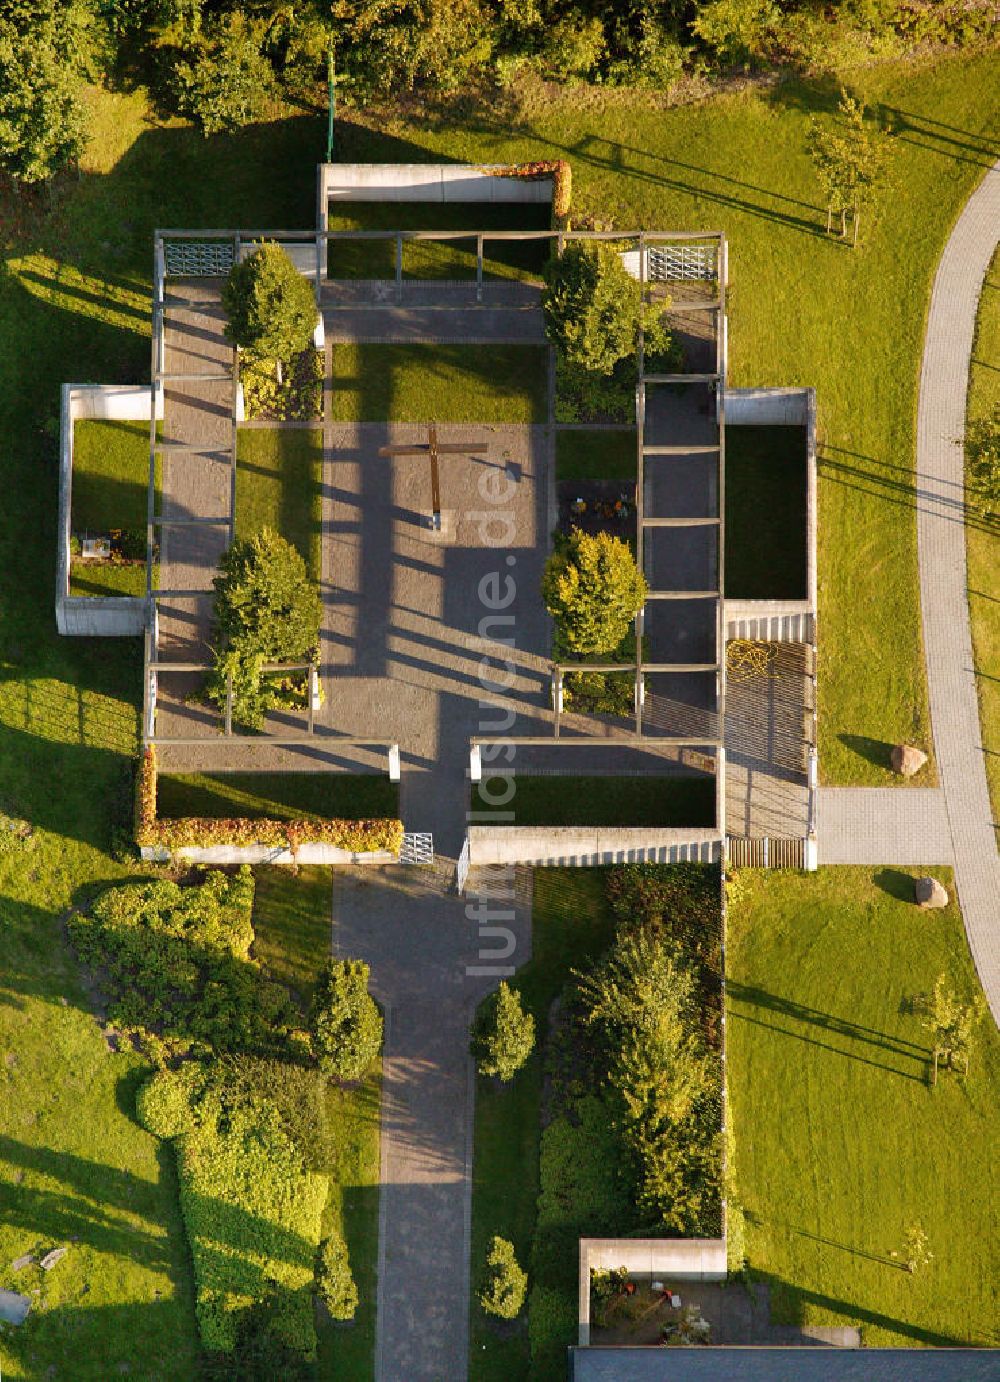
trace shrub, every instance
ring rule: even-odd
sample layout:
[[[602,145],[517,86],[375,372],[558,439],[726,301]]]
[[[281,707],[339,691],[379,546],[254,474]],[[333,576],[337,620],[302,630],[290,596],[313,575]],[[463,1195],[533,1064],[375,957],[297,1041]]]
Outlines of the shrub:
[[[630,547],[624,542],[604,532],[592,536],[574,528],[568,538],[560,540],[546,565],[542,586],[543,598],[549,613],[556,621],[558,639],[567,652],[576,656],[613,654],[627,636],[632,621],[644,603],[647,589],[645,580],[638,570]]]
[[[254,885],[250,870],[244,867],[232,878],[215,871],[206,874],[202,885],[183,888],[168,880],[111,887],[96,900],[90,915],[78,914],[69,922],[70,935],[81,960],[100,970],[109,993],[109,1017],[124,1030],[170,1038],[178,1050],[195,1048],[223,1051],[250,1047],[268,1049],[285,1040],[297,1016],[284,989],[266,980],[249,954],[253,938],[251,919]]]
[[[641,324],[648,353],[669,352],[671,338],[662,318],[663,305],[643,304],[641,284],[626,271],[618,246],[604,242],[595,243],[576,240],[568,242],[561,256],[548,264],[542,302],[549,339],[566,361],[599,375],[610,375],[619,360],[636,352]]]
[[[517,1262],[513,1245],[510,1241],[494,1235],[488,1250],[478,1297],[480,1305],[485,1313],[503,1319],[511,1320],[517,1317],[523,1307],[527,1290],[527,1275]]]
[[[597,17],[583,18],[577,13],[569,13],[547,24],[542,52],[542,65],[547,74],[563,81],[574,78],[584,81],[596,67],[604,53],[605,44],[603,23]]]
[[[692,25],[693,33],[726,63],[743,63],[765,56],[773,44],[775,31],[781,19],[781,12],[772,0],[708,0],[700,5]]]
[[[969,423],[966,428],[965,441],[970,481],[968,505],[985,517],[994,518],[1000,515],[1000,405],[996,405],[989,415]]]
[[[320,1245],[316,1269],[316,1288],[318,1296],[325,1304],[332,1318],[344,1321],[353,1319],[358,1305],[358,1292],[350,1267],[347,1246],[340,1234],[332,1233]]]
[[[377,1006],[368,992],[369,967],[363,961],[335,959],[327,959],[316,985],[310,1015],[310,1025],[314,1054],[322,1071],[343,1080],[358,1080],[365,1074],[378,1056],[382,1038],[382,1019]]]
[[[317,309],[313,290],[308,281],[297,269],[284,249],[276,243],[269,242],[262,245],[246,258],[234,264],[223,287],[222,300],[228,319],[225,331],[227,338],[256,357],[286,362],[309,348],[317,321]]]
[[[189,1132],[193,1129],[195,1121],[192,1109],[204,1085],[204,1071],[198,1063],[188,1062],[178,1071],[161,1070],[148,1079],[140,1088],[136,1097],[136,1115],[145,1130],[162,1139],[171,1139]]]
[[[216,641],[215,667],[208,684],[207,696],[223,710],[227,703],[228,677],[232,676],[234,718],[250,728],[261,728],[268,709],[288,703],[288,696],[279,683],[261,671],[265,663],[312,661],[316,654],[321,616],[321,604],[318,586],[308,578],[304,560],[295,546],[267,527],[254,537],[236,541],[220,559],[221,575],[215,578],[214,622]]]
[[[479,1074],[486,1076],[494,1076],[505,1082],[509,1082],[528,1059],[534,1047],[535,1029],[534,1017],[523,1010],[520,994],[502,981],[497,991],[485,1000],[476,1021],[472,1044],[472,1054],[476,1057]]]

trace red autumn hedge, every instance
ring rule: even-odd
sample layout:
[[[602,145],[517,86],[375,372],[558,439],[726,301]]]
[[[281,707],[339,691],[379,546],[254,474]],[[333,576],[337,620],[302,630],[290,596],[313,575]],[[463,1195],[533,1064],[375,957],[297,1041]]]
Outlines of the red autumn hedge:
[[[335,818],[291,820],[195,817],[161,820],[156,815],[157,768],[154,748],[148,746],[143,753],[137,780],[136,805],[136,841],[141,846],[173,850],[188,847],[206,848],[223,845],[242,847],[257,845],[287,848],[293,852],[306,843],[326,844],[355,853],[385,851],[398,855],[402,844],[403,826],[401,820],[384,818],[361,820],[348,820]]]
[[[489,175],[514,177],[535,180],[548,177],[553,178],[553,200],[552,204],[553,228],[564,229],[569,214],[572,191],[571,165],[566,159],[546,160],[488,168]]]

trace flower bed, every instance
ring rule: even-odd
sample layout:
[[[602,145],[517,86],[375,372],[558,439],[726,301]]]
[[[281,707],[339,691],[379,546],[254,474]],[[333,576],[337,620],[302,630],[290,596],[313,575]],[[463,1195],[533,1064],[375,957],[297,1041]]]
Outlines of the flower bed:
[[[403,828],[401,820],[385,818],[357,820],[331,818],[290,820],[192,817],[164,821],[157,817],[156,802],[157,771],[155,749],[149,747],[144,751],[137,780],[136,807],[136,840],[139,846],[172,851],[183,848],[210,848],[216,846],[247,847],[257,845],[287,849],[294,854],[303,844],[311,843],[324,844],[353,853],[387,851],[397,856],[402,844]]]
[[[274,360],[257,359],[246,353],[241,359],[240,375],[243,386],[245,416],[247,420],[291,421],[311,421],[322,419],[324,360],[322,351],[310,347],[294,358],[287,366],[282,383],[277,382]]]

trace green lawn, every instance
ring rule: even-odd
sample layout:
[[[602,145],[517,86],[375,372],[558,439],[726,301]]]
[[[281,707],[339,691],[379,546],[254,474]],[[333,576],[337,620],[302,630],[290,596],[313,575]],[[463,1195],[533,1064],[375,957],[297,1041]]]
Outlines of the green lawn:
[[[458,422],[542,424],[547,419],[547,351],[545,347],[375,344],[339,344],[332,347],[332,418],[337,421]]]
[[[472,1219],[472,1268],[483,1261],[489,1240],[496,1232],[512,1240],[521,1265],[528,1264],[536,1217],[542,1084],[542,1052],[551,1004],[570,979],[570,972],[600,955],[613,939],[614,923],[605,899],[606,870],[540,869],[534,872],[531,961],[519,970],[513,985],[520,990],[525,1007],[535,1015],[540,1048],[509,1087],[479,1078],[477,1084],[474,1143]],[[525,1319],[513,1330],[492,1327],[473,1299],[471,1314],[470,1373],[471,1382],[515,1382],[528,1376],[529,1356]]]
[[[70,595],[94,597],[144,597],[146,593],[146,564],[130,562],[121,564],[85,561],[73,559],[70,566]]]
[[[997,577],[1000,566],[1000,522],[987,523],[972,515],[966,528],[967,542],[969,601],[975,662],[977,670],[981,726],[987,776],[997,836],[1000,846],[1000,594]],[[986,277],[981,296],[970,378],[967,412],[969,420],[978,419],[1000,404],[1000,254],[999,250]]]
[[[313,580],[320,580],[322,553],[322,480],[323,448],[322,431],[318,428],[274,427],[238,431],[237,458],[236,525],[238,537],[252,536],[266,526],[274,529],[296,546],[305,560]]]
[[[344,1234],[361,1302],[352,1326],[319,1322],[318,1378],[344,1377],[363,1382],[373,1376],[377,1274],[380,1074],[374,1074],[353,1088],[328,1087],[327,1114],[333,1161],[324,1169],[330,1178],[330,1192],[323,1218],[323,1234],[336,1230]],[[255,954],[275,977],[293,987],[307,1005],[319,969],[331,950],[332,870],[307,866],[297,871],[275,868],[257,870],[254,914]]]
[[[157,813],[160,818],[176,819],[194,816],[293,819],[310,816],[355,819],[398,817],[398,785],[382,775],[327,772],[282,774],[248,773],[191,774],[183,775],[158,774],[157,784]]]
[[[726,427],[726,532],[725,577],[727,597],[741,599],[805,599],[807,595],[807,502],[806,429],[789,426],[757,427]]]
[[[783,1318],[829,1324],[859,1324],[867,1345],[996,1344],[995,1284],[999,1267],[995,1234],[996,1194],[992,1166],[1000,1133],[1000,1037],[989,1016],[983,1021],[968,1081],[947,1072],[930,1088],[928,1035],[907,1006],[914,995],[931,990],[940,972],[965,997],[979,991],[957,906],[927,914],[913,906],[911,870],[825,867],[816,874],[740,873],[743,900],[730,907],[728,931],[728,1069],[739,1195],[748,1210],[748,1262],[754,1274],[772,1281]],[[890,1258],[915,1221],[926,1230],[934,1260],[927,1269],[910,1276]],[[954,892],[949,870],[933,871]]]
[[[560,428],[556,433],[556,477],[558,481],[601,479],[620,479],[635,482],[637,472],[636,431],[634,427],[604,429]]]
[[[825,237],[821,196],[805,149],[811,117],[833,111],[838,95],[831,82],[789,80],[663,111],[640,94],[605,100],[592,90],[547,88],[545,101],[461,128],[401,111],[351,114],[338,128],[338,148],[343,159],[448,157],[495,162],[567,156],[573,168],[573,218],[592,215],[625,227],[693,229],[722,226],[730,239],[729,354],[731,385],[816,385],[820,439],[820,763],[827,782],[892,784],[885,756],[867,748],[910,739],[930,746],[929,720],[922,662],[915,533],[913,464],[915,405],[926,309],[935,266],[957,212],[996,153],[995,56],[985,53],[918,64],[881,63],[851,74],[848,84],[891,121],[895,132],[891,187],[875,225],[868,219],[857,251]]]
[[[113,529],[146,529],[150,441],[149,423],[142,422],[82,419],[75,422],[72,488],[72,527],[74,532],[89,531],[102,535]],[[160,459],[156,458],[156,487],[160,484]]]
[[[418,203],[353,202],[330,212],[329,230],[547,230],[551,228],[551,208],[542,204]],[[475,280],[477,247],[474,239],[444,242],[410,241],[403,244],[403,278]],[[329,273],[332,278],[395,279],[395,240],[329,242]],[[495,241],[484,245],[484,279],[538,278],[550,253],[549,241]]]
[[[507,788],[473,787],[472,808],[474,812],[514,811],[516,825],[655,827],[710,827],[715,821],[715,779],[707,776],[636,776],[632,777],[532,776],[518,774],[515,779],[516,791],[510,803],[501,807],[494,804]]]

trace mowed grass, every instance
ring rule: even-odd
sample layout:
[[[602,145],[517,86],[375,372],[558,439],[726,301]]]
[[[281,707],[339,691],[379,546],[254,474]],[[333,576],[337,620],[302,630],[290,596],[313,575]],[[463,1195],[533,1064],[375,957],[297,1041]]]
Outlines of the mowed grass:
[[[726,427],[725,493],[726,523],[725,581],[727,597],[739,599],[805,599],[807,595],[807,508],[806,429],[792,426]]]
[[[464,345],[338,344],[332,347],[331,405],[334,421],[453,422],[543,424],[547,417],[548,353],[546,347]]]
[[[352,1271],[359,1290],[359,1307],[352,1326],[336,1325],[322,1314],[318,1318],[319,1351],[317,1378],[347,1377],[362,1382],[373,1376],[377,1274],[380,1071],[375,1071],[357,1086],[342,1088],[331,1082],[327,1092],[327,1116],[334,1161],[325,1169],[330,1178],[330,1192],[323,1218],[323,1233],[341,1232],[347,1242]],[[255,871],[254,953],[271,974],[296,990],[305,1008],[311,998],[315,980],[332,947],[332,870],[309,866],[295,871],[269,867]]]
[[[72,527],[75,532],[90,531],[102,535],[113,529],[146,529],[150,448],[149,423],[96,419],[79,419],[74,425],[72,496]],[[157,455],[155,482],[158,492],[160,481],[160,459]]]
[[[268,526],[296,546],[306,563],[311,578],[318,581],[321,576],[322,544],[322,479],[323,449],[322,432],[320,428],[272,427],[255,429],[244,428],[238,432],[237,453],[236,528],[238,537],[250,537]]]
[[[753,1274],[772,1283],[773,1297],[783,1320],[860,1326],[866,1345],[998,1344],[994,1289],[997,1277],[995,1154],[1000,1136],[1000,1036],[988,1015],[982,1023],[968,1079],[943,1071],[936,1088],[930,1087],[930,1037],[909,1009],[913,996],[930,991],[940,973],[965,1000],[979,992],[957,905],[929,914],[914,907],[910,870],[825,867],[815,874],[742,872],[728,924],[728,1086],[735,1135],[737,1192],[748,1213],[748,1262]],[[911,1276],[891,1255],[902,1250],[907,1229],[918,1223],[926,1230],[934,1261]],[[934,872],[955,895],[950,871]]]
[[[637,472],[637,448],[635,427],[609,428],[582,428],[560,427],[556,433],[556,477],[558,481],[601,479],[619,479],[635,483]]]
[[[84,561],[75,559],[70,563],[70,596],[109,597],[144,597],[146,592],[146,564],[142,562],[113,563]]]
[[[895,130],[890,183],[876,220],[867,216],[856,251],[825,235],[825,212],[806,149],[811,119],[832,114],[839,96],[833,83],[790,80],[668,110],[652,109],[640,94],[619,98],[589,89],[546,90],[546,98],[464,128],[397,114],[376,121],[357,113],[338,125],[338,147],[344,160],[447,158],[493,162],[566,156],[573,167],[573,218],[594,215],[623,228],[725,229],[729,242],[729,381],[732,386],[815,385],[819,432],[820,764],[827,782],[892,784],[886,755],[870,753],[863,746],[911,739],[931,747],[921,643],[914,513],[915,404],[926,311],[934,269],[956,214],[996,153],[995,56],[986,53],[923,65],[886,63],[850,75],[848,82]]]
[[[477,1082],[474,1141],[472,1214],[472,1299],[470,1342],[470,1379],[474,1382],[513,1382],[528,1376],[529,1354],[525,1314],[514,1328],[493,1326],[474,1301],[476,1275],[494,1233],[512,1240],[520,1264],[528,1267],[535,1224],[538,1189],[543,1057],[550,1008],[575,970],[596,958],[611,944],[615,926],[605,898],[606,869],[535,869],[531,960],[517,971],[511,985],[520,991],[525,1008],[536,1017],[536,1052],[511,1084],[504,1086],[480,1078]]]
[[[971,513],[966,528],[968,572],[969,604],[986,771],[998,845],[1000,845],[1000,581],[1000,521],[986,521]],[[998,251],[986,276],[981,295],[970,375],[967,409],[968,421],[978,420],[1000,405],[1000,255]]]
[[[159,774],[157,784],[157,813],[161,818],[214,817],[270,818],[287,820],[310,817],[357,819],[398,816],[398,785],[380,775],[327,772],[276,773]]]
[[[285,224],[309,225],[314,214],[313,165],[322,137],[320,120],[292,117],[214,141],[176,123],[158,127],[142,92],[115,93],[94,89],[87,94],[95,125],[80,171],[40,199],[0,191],[0,357],[0,811],[33,825],[29,846],[0,842],[0,919],[4,951],[0,977],[0,1047],[7,1057],[0,1070],[0,1258],[3,1287],[42,1291],[28,1325],[0,1336],[3,1378],[36,1379],[56,1375],[92,1382],[125,1373],[155,1382],[188,1382],[200,1372],[190,1270],[171,1157],[133,1121],[134,1091],[143,1074],[136,1056],[106,1045],[62,924],[69,907],[85,902],[96,887],[136,874],[138,865],[115,863],[109,851],[113,829],[129,829],[130,803],[117,794],[127,757],[136,747],[141,676],[140,640],[59,639],[53,617],[59,392],[61,382],[83,377],[116,384],[148,380],[151,236],[155,225]],[[14,1258],[62,1244],[70,1250],[52,1273],[9,1270]]]
[[[715,820],[715,779],[708,776],[664,776],[638,775],[630,777],[587,776],[530,776],[518,774],[513,780],[514,794],[503,806],[498,803],[509,795],[507,776],[499,778],[495,787],[488,779],[472,789],[472,811],[478,813],[513,813],[515,826],[541,825],[577,827],[606,826],[658,828],[711,826]]]
[[[329,231],[432,230],[440,231],[549,230],[552,222],[549,205],[535,204],[353,202],[330,208]],[[408,240],[402,246],[402,272],[404,279],[442,279],[475,280],[477,269],[477,241],[475,237],[444,241]],[[396,241],[392,239],[330,241],[328,247],[328,270],[331,278],[394,279],[396,272]],[[549,240],[507,241],[484,241],[484,280],[539,278],[550,253]]]

